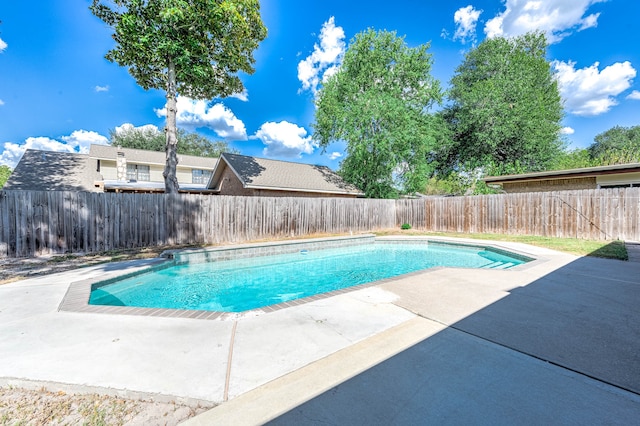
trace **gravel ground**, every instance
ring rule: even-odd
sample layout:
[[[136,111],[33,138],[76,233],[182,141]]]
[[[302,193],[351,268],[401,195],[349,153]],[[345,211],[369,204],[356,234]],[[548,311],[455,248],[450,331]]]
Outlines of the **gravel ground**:
[[[62,391],[52,392],[44,389],[32,390],[10,387],[0,388],[0,425],[141,425],[175,425],[206,410],[211,407],[190,406],[176,403],[164,403],[126,399],[118,397],[95,394],[68,394]]]

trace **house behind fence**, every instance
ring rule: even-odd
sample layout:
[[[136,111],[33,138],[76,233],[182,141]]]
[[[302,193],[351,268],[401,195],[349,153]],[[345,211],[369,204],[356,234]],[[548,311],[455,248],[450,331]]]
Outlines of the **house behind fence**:
[[[356,198],[324,198],[213,196],[199,194],[125,193],[107,193],[64,191],[0,191],[0,257],[19,257],[55,253],[97,252],[115,249],[178,244],[210,244],[307,235],[318,233],[355,233],[398,228],[404,223],[410,223],[414,229],[437,232],[489,233],[562,237],[603,240],[640,240],[640,188],[611,189],[435,198],[412,200],[380,200]]]

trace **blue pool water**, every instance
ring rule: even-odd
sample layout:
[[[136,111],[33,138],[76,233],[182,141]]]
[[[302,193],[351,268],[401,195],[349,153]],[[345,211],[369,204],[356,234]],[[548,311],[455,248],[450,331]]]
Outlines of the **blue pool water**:
[[[92,291],[89,303],[95,305],[106,305],[239,312],[340,289],[439,266],[474,268],[507,268],[524,263],[523,260],[482,248],[419,244],[385,243],[375,243],[352,247],[306,251],[289,254],[174,266],[138,275],[96,288]]]

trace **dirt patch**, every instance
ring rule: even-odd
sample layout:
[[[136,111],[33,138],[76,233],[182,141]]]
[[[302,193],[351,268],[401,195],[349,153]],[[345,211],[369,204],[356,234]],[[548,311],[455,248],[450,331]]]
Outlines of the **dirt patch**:
[[[38,390],[32,390],[10,387],[0,388],[0,425],[160,425],[176,425],[185,420],[203,412],[212,407],[192,406],[183,404],[133,400],[119,397],[94,394],[85,394],[79,395],[69,394],[62,391],[52,392],[44,389]]]
[[[164,251],[169,249],[192,248],[195,246],[173,246],[171,247],[149,247],[145,248],[113,251],[91,254],[77,254],[51,255],[27,258],[0,258],[0,284],[4,284],[35,276],[44,275],[110,262],[140,259],[146,259],[159,257]]]
[[[105,252],[86,254],[61,254],[24,258],[0,258],[0,285],[36,276],[50,274],[104,263],[140,259],[158,258],[164,251],[191,248],[202,248],[202,245],[183,245],[181,246],[152,246],[143,248],[114,250]],[[281,241],[315,238],[322,238],[339,236],[342,234],[310,234],[310,235],[280,238]],[[248,243],[272,242],[274,239],[262,239],[243,242]],[[235,243],[221,243],[210,245],[209,247],[229,245]]]

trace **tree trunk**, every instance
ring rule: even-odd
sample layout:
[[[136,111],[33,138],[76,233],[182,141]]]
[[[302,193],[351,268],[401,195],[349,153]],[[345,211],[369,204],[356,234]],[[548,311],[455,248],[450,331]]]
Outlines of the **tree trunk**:
[[[177,105],[177,97],[176,82],[175,65],[170,57],[168,64],[168,73],[166,99],[167,99],[167,110],[165,130],[166,136],[166,143],[165,147],[166,157],[166,164],[163,174],[165,181],[165,192],[171,194],[178,193],[179,186],[176,174],[176,168],[178,163],[177,152],[177,131],[176,127]]]

